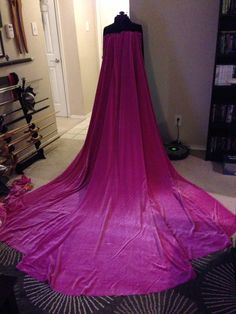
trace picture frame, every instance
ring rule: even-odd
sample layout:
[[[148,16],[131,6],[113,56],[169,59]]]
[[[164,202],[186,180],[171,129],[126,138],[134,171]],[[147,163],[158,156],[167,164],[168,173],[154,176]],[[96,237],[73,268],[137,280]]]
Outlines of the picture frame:
[[[0,58],[4,58],[5,57],[5,53],[3,43],[1,30],[0,32]]]

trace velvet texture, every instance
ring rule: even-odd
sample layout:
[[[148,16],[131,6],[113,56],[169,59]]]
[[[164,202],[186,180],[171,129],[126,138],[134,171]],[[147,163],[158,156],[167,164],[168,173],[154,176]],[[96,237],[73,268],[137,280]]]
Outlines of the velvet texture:
[[[236,229],[235,216],[204,191],[182,178],[174,169],[170,163],[163,148],[153,112],[144,66],[142,51],[142,33],[125,31],[117,34],[107,34],[104,38],[104,56],[89,131],[84,145],[81,151],[69,167],[57,178],[44,186],[9,203],[8,216],[5,225],[0,234],[0,238],[24,254],[23,260],[18,264],[18,268],[41,281],[48,281],[51,287],[57,291],[70,295],[114,295],[145,294],[170,288],[195,277],[190,261],[230,245],[229,237]]]

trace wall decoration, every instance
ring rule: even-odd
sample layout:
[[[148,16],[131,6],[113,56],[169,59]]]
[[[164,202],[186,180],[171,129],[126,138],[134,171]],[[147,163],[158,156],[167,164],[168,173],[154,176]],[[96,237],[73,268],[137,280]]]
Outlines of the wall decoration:
[[[3,58],[5,55],[3,43],[1,31],[0,32],[0,58]]]
[[[14,36],[18,50],[20,54],[27,53],[28,53],[27,39],[26,38],[24,26],[23,22],[22,5],[21,0],[9,0],[8,3],[9,3],[11,18],[11,23],[12,23],[15,35]]]
[[[3,26],[2,21],[1,10],[0,12],[0,28],[4,27]]]

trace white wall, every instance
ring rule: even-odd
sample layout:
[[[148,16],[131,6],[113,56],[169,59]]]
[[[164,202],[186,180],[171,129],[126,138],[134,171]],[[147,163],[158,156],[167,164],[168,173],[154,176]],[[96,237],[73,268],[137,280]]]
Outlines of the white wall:
[[[100,62],[101,64],[102,56],[102,51],[103,35],[103,31],[104,27],[113,23],[114,21],[115,16],[119,14],[120,11],[124,11],[125,13],[129,15],[129,0],[121,0],[117,1],[105,0],[96,0],[97,16],[97,25],[98,37],[99,57]]]
[[[113,22],[116,15],[121,11],[129,14],[129,0],[112,1],[110,0],[57,0],[59,5],[61,27],[66,69],[66,74],[69,105],[71,115],[84,115],[92,109],[98,81],[99,72],[99,68],[102,58],[103,28]]]

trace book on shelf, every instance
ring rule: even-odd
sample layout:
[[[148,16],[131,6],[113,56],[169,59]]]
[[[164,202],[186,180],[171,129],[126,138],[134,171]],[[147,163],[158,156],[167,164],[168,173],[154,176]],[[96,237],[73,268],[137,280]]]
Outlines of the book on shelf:
[[[236,107],[236,106],[235,106],[231,104],[232,105],[227,105],[227,107],[225,121],[227,124],[231,124],[232,123],[233,113]]]
[[[215,80],[215,85],[220,86],[225,86],[233,84],[231,82],[232,79],[236,78],[236,66],[234,65],[216,65]]]
[[[220,34],[219,40],[218,43],[219,43],[218,50],[219,51],[221,55],[236,55],[236,32],[226,32],[222,31]]]
[[[218,154],[224,153],[222,154],[228,153],[232,153],[232,152],[236,153],[236,137],[228,138],[230,137],[222,136],[212,136],[210,140],[210,152],[213,153],[220,153]]]
[[[212,107],[211,119],[211,123],[218,123],[235,124],[236,122],[236,104],[213,104]]]
[[[223,0],[222,3],[222,7],[221,11],[222,15],[232,14],[236,14],[236,0]]]

